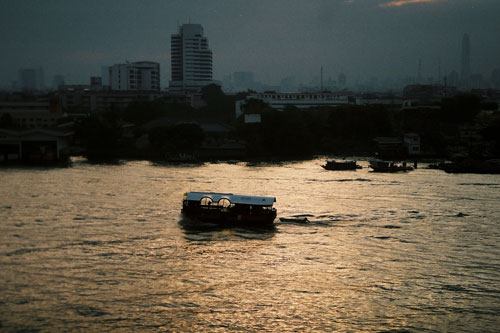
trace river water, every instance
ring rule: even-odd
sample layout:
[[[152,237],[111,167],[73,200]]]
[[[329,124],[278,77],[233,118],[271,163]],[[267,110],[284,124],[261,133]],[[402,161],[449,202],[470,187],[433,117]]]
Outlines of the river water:
[[[403,174],[377,174],[366,168],[355,171],[325,171],[320,166],[322,159],[277,165],[215,164],[170,166],[143,161],[126,162],[115,165],[96,165],[76,158],[70,168],[0,168],[0,332],[35,331],[47,332],[82,331],[272,332],[388,331],[431,332],[495,332],[500,326],[500,175],[447,174],[441,171],[422,168]],[[279,217],[308,216],[309,224],[275,222],[275,228],[261,230],[216,228],[183,220],[180,214],[183,192],[195,190],[274,196]]]

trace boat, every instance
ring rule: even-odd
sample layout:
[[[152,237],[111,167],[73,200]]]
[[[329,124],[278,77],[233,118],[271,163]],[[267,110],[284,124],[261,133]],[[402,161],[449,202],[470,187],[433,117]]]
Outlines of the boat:
[[[297,217],[289,218],[285,217],[281,217],[278,219],[282,222],[293,223],[307,223],[310,221],[306,218],[308,217]]]
[[[277,214],[277,212],[273,205],[276,201],[276,197],[255,196],[225,193],[201,192],[187,192],[184,195],[181,213],[186,217],[192,220],[227,225],[264,226],[272,225]]]
[[[357,165],[356,161],[343,161],[327,160],[325,165],[322,165],[323,168],[327,170],[352,170],[361,169],[362,167],[358,165]]]
[[[452,162],[443,162],[434,165],[430,165],[429,168],[438,169],[445,171],[447,173],[465,173],[488,174],[500,174],[500,159],[480,160],[468,159],[464,159],[464,160]]]
[[[398,163],[400,162],[393,162],[378,160],[372,160],[374,161],[370,161],[369,167],[373,169],[374,172],[405,172],[413,170],[412,166],[407,166],[406,162]]]

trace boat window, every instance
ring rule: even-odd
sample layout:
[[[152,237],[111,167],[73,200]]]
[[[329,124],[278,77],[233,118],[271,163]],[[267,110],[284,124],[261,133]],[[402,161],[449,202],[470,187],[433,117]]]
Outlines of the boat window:
[[[212,204],[213,200],[209,197],[204,197],[200,200],[200,204],[203,206],[208,206]]]
[[[231,205],[231,201],[229,199],[225,198],[222,198],[218,201],[218,205],[222,207],[227,208]]]

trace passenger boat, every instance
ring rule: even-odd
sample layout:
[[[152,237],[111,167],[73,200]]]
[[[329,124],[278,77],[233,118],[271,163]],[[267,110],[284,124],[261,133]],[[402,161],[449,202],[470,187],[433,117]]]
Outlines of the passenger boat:
[[[401,163],[384,161],[378,160],[372,160],[374,161],[370,161],[369,167],[373,169],[374,172],[404,172],[413,170],[412,166],[408,166],[407,167],[406,162]]]
[[[352,170],[361,169],[362,167],[358,165],[357,165],[356,161],[341,161],[327,160],[325,165],[322,165],[323,168],[327,170]]]
[[[254,196],[242,195],[226,193],[198,192],[188,192],[184,194],[183,203],[182,214],[189,219],[220,224],[231,225],[261,226],[272,225],[277,214],[277,212],[273,205],[276,201],[276,197]]]

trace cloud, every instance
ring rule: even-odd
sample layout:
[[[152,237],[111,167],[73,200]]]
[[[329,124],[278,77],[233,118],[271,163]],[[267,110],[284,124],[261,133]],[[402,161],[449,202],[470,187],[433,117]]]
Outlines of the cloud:
[[[392,1],[387,2],[380,4],[379,3],[379,7],[398,7],[411,4],[424,3],[434,3],[442,1],[443,0],[394,0]]]

